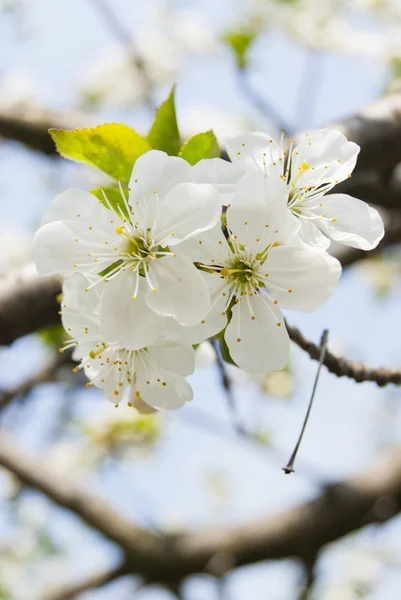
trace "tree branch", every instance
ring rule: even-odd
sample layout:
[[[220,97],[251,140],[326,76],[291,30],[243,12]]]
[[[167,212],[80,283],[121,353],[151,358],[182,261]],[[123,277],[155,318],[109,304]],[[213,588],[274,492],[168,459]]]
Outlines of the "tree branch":
[[[82,582],[62,588],[45,596],[44,600],[72,600],[77,596],[87,591],[96,589],[130,573],[131,569],[129,565],[124,562],[122,565],[91,576]]]
[[[296,557],[308,565],[321,547],[368,524],[388,520],[401,510],[401,450],[393,451],[376,463],[374,467],[360,475],[327,487],[319,498],[262,520],[239,527],[178,536],[156,535],[140,529],[116,512],[103,501],[81,489],[65,477],[51,471],[46,467],[42,456],[27,456],[21,452],[9,436],[2,431],[0,438],[0,465],[14,473],[25,485],[32,487],[45,494],[56,503],[79,516],[110,540],[116,543],[125,551],[126,559],[130,572],[140,575],[145,581],[166,583],[179,581],[194,573],[206,572],[222,578],[226,571],[235,567],[260,561]]]
[[[56,324],[60,322],[60,318],[58,314],[59,308],[56,298],[61,290],[60,280],[55,277],[40,276],[32,270],[24,269],[10,274],[0,279],[0,345],[8,345],[18,338],[36,331],[42,328]]]
[[[39,384],[55,380],[59,367],[71,361],[71,351],[67,350],[62,353],[57,352],[47,365],[25,381],[24,383],[9,390],[0,390],[0,411],[7,407],[12,400],[17,397],[26,397],[34,387]]]
[[[378,386],[382,387],[390,384],[401,385],[401,369],[381,368],[373,368],[368,366],[363,363],[355,361],[350,361],[342,357],[339,357],[327,350],[323,364],[328,368],[328,370],[339,377],[347,377],[353,379],[359,383],[369,381],[377,383]],[[320,347],[309,340],[302,334],[298,328],[287,324],[287,329],[290,337],[299,347],[305,351],[315,360],[319,360],[320,352]]]

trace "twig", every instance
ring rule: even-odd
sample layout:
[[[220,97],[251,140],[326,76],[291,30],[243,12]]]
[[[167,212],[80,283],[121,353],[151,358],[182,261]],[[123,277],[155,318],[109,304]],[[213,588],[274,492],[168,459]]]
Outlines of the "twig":
[[[327,347],[328,337],[328,330],[324,330],[321,338],[320,347],[320,351],[319,364],[308,408],[299,437],[293,452],[287,464],[283,469],[286,475],[294,472],[294,464],[308,421],[316,392],[320,374],[322,365],[325,357]]]
[[[342,357],[338,357],[327,349],[323,363],[328,369],[332,373],[339,377],[347,377],[353,379],[358,383],[371,381],[376,383],[380,388],[390,384],[401,385],[401,369],[385,368],[374,368],[357,361],[350,361]],[[320,360],[320,346],[318,346],[304,336],[297,327],[286,324],[290,338],[302,349],[307,352],[312,359],[316,360]]]
[[[241,435],[246,435],[245,430],[239,419],[239,416],[236,408],[234,395],[233,392],[231,380],[227,370],[226,364],[221,355],[219,344],[218,340],[213,340],[213,344],[216,354],[216,362],[220,375],[221,384],[224,390],[233,425],[237,433]]]
[[[135,47],[133,39],[130,33],[123,24],[117,17],[114,9],[107,0],[90,0],[92,4],[102,16],[109,29],[120,42],[125,45],[129,53],[134,71],[141,77],[142,81],[145,102],[152,113],[155,109],[152,91],[152,83],[149,77],[144,60],[137,48]]]
[[[300,590],[299,600],[310,600],[311,594],[313,590],[316,578],[316,572],[317,556],[315,555],[308,560],[303,561],[303,565],[305,570],[305,579],[303,584]]]
[[[251,84],[248,78],[248,75],[245,69],[237,68],[236,72],[238,84],[243,93],[257,108],[267,119],[271,119],[279,129],[288,133],[292,132],[292,127],[283,120],[276,110],[266,99],[267,98],[261,96]]]
[[[71,351],[66,351],[62,353],[57,352],[47,365],[25,381],[24,383],[9,390],[0,391],[0,412],[11,403],[14,398],[21,398],[27,396],[33,388],[37,385],[55,380],[59,367],[71,361]]]
[[[44,600],[72,600],[77,596],[87,591],[96,589],[100,587],[132,572],[128,563],[123,563],[122,565],[91,576],[84,581],[64,588],[53,594],[49,594],[45,596]]]

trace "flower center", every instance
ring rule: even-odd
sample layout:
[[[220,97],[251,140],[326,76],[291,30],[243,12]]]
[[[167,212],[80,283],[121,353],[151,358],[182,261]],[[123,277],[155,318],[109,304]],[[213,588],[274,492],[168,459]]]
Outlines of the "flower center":
[[[258,259],[251,256],[246,251],[242,251],[232,256],[221,270],[220,273],[227,281],[230,285],[231,290],[238,295],[243,295],[249,293],[251,293],[260,286],[261,280],[258,273],[261,265],[260,261]]]

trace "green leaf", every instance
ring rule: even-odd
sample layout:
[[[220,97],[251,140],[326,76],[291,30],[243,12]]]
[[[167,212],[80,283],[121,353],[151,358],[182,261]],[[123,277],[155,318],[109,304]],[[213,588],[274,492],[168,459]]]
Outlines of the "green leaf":
[[[251,28],[241,28],[226,32],[221,39],[229,45],[234,54],[238,68],[242,70],[246,68],[248,63],[248,52],[252,43],[257,35],[257,31]]]
[[[157,110],[155,119],[147,137],[148,141],[153,149],[161,150],[172,156],[177,156],[181,145],[181,140],[176,117],[175,106],[175,85],[168,98]]]
[[[210,130],[205,132],[197,134],[190,138],[182,147],[179,153],[179,156],[186,160],[189,164],[194,165],[202,159],[208,159],[218,157],[220,156],[220,147],[213,131]]]
[[[61,347],[67,335],[62,325],[58,324],[59,325],[54,325],[38,331],[38,335],[44,343],[52,349]],[[61,302],[61,296],[60,299]]]
[[[237,366],[237,365],[232,358],[230,354],[228,346],[223,336],[221,336],[219,340],[220,345],[220,349],[222,357],[226,362],[235,366]]]
[[[118,205],[121,210],[126,218],[129,218],[126,207],[121,194],[119,187],[103,186],[103,187],[92,190],[89,191],[96,196],[102,203],[105,208],[109,209],[109,204],[116,213],[121,217],[121,215],[117,205]],[[127,199],[128,197],[128,188],[127,184],[122,184],[123,191]],[[105,194],[109,202],[109,203],[106,202],[103,195],[102,190]]]
[[[106,123],[93,128],[68,130],[50,129],[49,132],[56,144],[58,152],[64,157],[73,160],[86,163],[96,167],[113,178],[128,182],[135,162],[138,157],[151,149],[150,143],[133,129],[123,124],[114,123],[110,124]]]

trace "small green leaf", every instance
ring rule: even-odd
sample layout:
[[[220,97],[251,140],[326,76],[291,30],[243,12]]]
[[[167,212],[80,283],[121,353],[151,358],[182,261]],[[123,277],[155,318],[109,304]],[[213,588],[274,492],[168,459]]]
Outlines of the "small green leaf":
[[[218,157],[220,156],[220,147],[213,131],[210,130],[205,132],[197,134],[190,138],[182,147],[179,153],[179,156],[186,160],[189,164],[194,165],[202,159],[208,159]]]
[[[123,124],[114,123],[110,124],[106,123],[93,128],[68,130],[50,129],[49,132],[56,144],[58,152],[64,157],[73,160],[86,163],[96,167],[113,178],[128,182],[135,162],[138,157],[151,149],[150,143],[133,129]]]
[[[174,86],[168,98],[157,110],[155,119],[147,137],[148,141],[152,148],[164,151],[171,156],[177,156],[181,145],[181,141],[176,116],[174,95],[176,91]]]
[[[228,346],[223,336],[221,336],[219,341],[220,345],[221,356],[226,362],[235,366],[237,366],[230,354]]]
[[[67,335],[62,325],[58,324],[59,325],[54,325],[38,331],[38,335],[45,344],[53,349],[58,348],[62,346],[65,339],[66,339]]]
[[[119,187],[103,186],[103,187],[92,190],[89,191],[96,196],[102,203],[105,208],[110,209],[109,204],[116,213],[121,217],[121,215],[117,205],[119,205],[120,210],[121,210],[126,218],[129,218],[125,204],[120,191]],[[123,191],[127,199],[128,197],[128,188],[127,184],[122,184]],[[102,190],[105,194],[109,202],[106,202],[103,195]]]
[[[248,59],[248,52],[252,43],[257,35],[257,31],[251,28],[240,28],[235,30],[229,31],[223,35],[222,40],[228,44],[233,52],[239,69],[244,69],[247,67]]]

